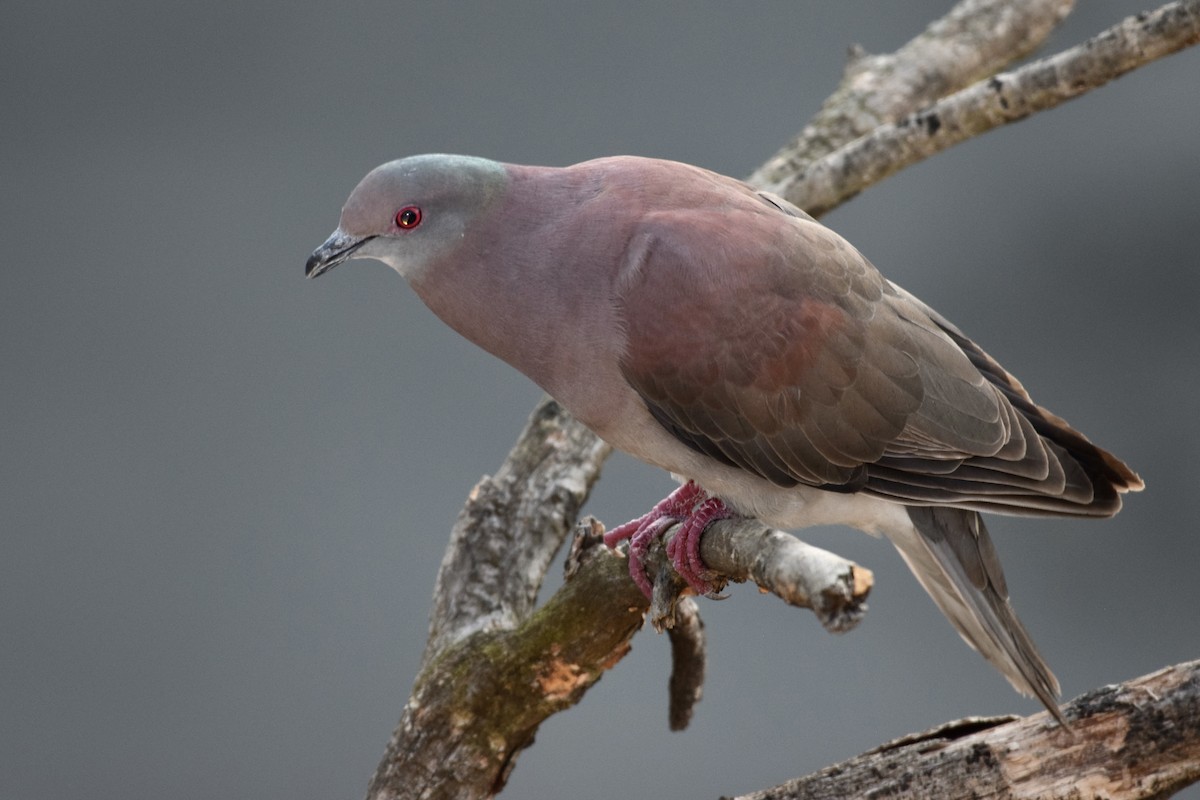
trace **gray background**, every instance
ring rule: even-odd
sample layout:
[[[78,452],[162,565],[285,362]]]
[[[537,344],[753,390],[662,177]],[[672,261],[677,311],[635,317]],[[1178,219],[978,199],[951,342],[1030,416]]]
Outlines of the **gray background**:
[[[302,280],[303,260],[334,226],[344,196],[375,163],[422,151],[468,152],[516,162],[563,164],[613,152],[669,157],[744,176],[793,133],[836,83],[850,42],[879,53],[900,46],[951,3],[354,3],[300,6],[256,0],[226,4],[113,1],[4,4],[0,56],[0,216],[6,260],[0,306],[0,798],[358,798],[406,699],[424,637],[429,593],[447,531],[472,484],[501,461],[539,392],[437,323],[388,268],[361,261],[315,283]],[[1017,607],[1062,680],[1066,696],[1200,655],[1192,454],[1200,448],[1194,396],[1200,386],[1199,49],[1155,64],[1069,105],[977,140],[897,176],[826,218],[889,275],[948,315],[1018,375],[1038,399],[1138,468],[1150,486],[1113,522],[992,519]],[[549,721],[516,767],[509,796],[699,798],[760,788],[955,716],[1037,711],[960,642],[886,544],[842,529],[807,536],[876,570],[871,615],[846,637],[826,635],[811,617],[740,586],[725,603],[703,603],[711,644],[710,682],[690,731],[666,732],[667,640],[647,632],[578,707]],[[666,475],[616,457],[588,509],[613,524],[641,512],[672,485]],[[1057,51],[1142,8],[1134,2],[1088,0],[1049,44]]]

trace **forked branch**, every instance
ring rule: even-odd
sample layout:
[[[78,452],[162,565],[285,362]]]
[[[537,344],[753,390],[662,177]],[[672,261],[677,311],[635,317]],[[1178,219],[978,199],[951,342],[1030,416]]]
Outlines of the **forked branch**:
[[[546,716],[575,704],[600,675],[623,656],[649,605],[629,579],[624,558],[596,544],[597,529],[587,526],[570,561],[573,575],[540,610],[533,603],[554,553],[561,547],[610,449],[548,398],[540,404],[499,473],[479,483],[457,522],[437,580],[429,637],[418,680],[369,790],[369,798],[486,798],[501,789],[518,756]],[[900,169],[974,135],[1056,105],[1144,64],[1200,41],[1200,0],[1183,0],[1124,22],[1085,44],[1006,74],[993,74],[1035,49],[1072,6],[1071,0],[965,0],[894,55],[855,58],[838,90],[801,134],[753,175],[750,182],[781,194],[817,215]],[[1097,690],[1067,706],[1079,738],[1044,722],[1046,714],[961,736],[961,725],[879,749],[850,762],[876,772],[895,796],[1070,796],[1079,786],[1115,797],[1163,797],[1200,776],[1198,668],[1193,662],[1123,686]],[[752,579],[796,604],[812,607],[830,629],[849,628],[861,614],[871,573],[842,559],[770,533],[717,523],[705,536],[701,552],[707,564],[732,579]],[[683,725],[699,693],[703,650],[694,605],[685,597],[673,642],[679,655],[672,693],[672,725]],[[836,780],[845,765],[749,798],[840,797],[855,792]],[[674,600],[675,591],[662,591],[653,618],[665,623]],[[931,791],[924,779],[945,775],[945,790]]]

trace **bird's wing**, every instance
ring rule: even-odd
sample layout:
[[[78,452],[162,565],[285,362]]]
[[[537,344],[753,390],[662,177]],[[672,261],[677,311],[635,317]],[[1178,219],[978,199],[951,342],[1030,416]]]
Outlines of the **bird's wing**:
[[[834,232],[759,195],[751,205],[651,212],[631,240],[616,299],[626,330],[621,372],[662,426],[691,448],[785,487],[802,483],[840,491],[864,490],[904,502],[1024,510],[1034,513],[1077,513],[1094,499],[1091,480],[1062,447],[1045,441],[1012,398],[1027,397],[1007,372],[988,374],[956,338],[919,301],[890,284],[860,253]]]
[[[878,493],[903,499],[923,499],[960,500],[962,494],[990,494],[971,503],[971,508],[1019,513],[1050,513],[1107,517],[1121,508],[1120,493],[1144,489],[1143,480],[1117,457],[1098,447],[1060,417],[1036,404],[1018,380],[949,321],[901,288],[892,286],[902,304],[910,306],[950,339],[1016,412],[1026,450],[1022,457],[971,458],[955,468],[950,479],[939,484],[913,477],[902,454],[889,454],[871,467],[873,485]],[[899,471],[911,473],[897,481]]]

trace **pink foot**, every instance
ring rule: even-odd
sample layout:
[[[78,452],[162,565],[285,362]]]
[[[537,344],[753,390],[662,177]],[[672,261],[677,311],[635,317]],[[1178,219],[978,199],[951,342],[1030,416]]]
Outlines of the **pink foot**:
[[[629,538],[629,568],[632,579],[648,598],[652,593],[652,585],[643,565],[643,559],[651,543],[677,522],[683,522],[681,530],[668,544],[667,554],[679,575],[699,594],[706,595],[714,593],[714,587],[705,577],[709,572],[699,553],[701,535],[710,522],[734,515],[719,498],[711,497],[693,482],[689,481],[673,492],[645,515],[615,528],[604,535],[604,543],[610,547]]]
[[[679,574],[701,595],[713,595],[716,590],[707,577],[713,574],[704,563],[700,553],[700,545],[703,532],[711,522],[733,516],[733,512],[717,497],[707,497],[695,507],[690,515],[684,520],[680,530],[667,544],[667,554]]]

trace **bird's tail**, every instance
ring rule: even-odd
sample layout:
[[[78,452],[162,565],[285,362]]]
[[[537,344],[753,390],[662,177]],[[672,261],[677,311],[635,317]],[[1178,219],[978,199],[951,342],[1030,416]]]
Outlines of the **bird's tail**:
[[[998,669],[1019,693],[1039,699],[1061,724],[1066,724],[1056,702],[1059,684],[1011,607],[1001,565],[979,513],[950,507],[910,507],[907,512],[912,524],[911,529],[886,532],[918,580],[965,641]]]

